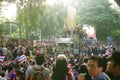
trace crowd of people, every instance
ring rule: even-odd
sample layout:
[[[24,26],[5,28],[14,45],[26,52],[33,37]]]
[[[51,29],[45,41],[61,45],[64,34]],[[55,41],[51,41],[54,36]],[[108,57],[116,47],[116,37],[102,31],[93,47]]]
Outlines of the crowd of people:
[[[120,80],[120,51],[113,47],[105,47],[107,48],[100,47],[99,49],[95,47],[93,48],[85,48],[85,50],[80,50],[73,49],[73,53],[68,52],[70,51],[66,51],[63,53],[59,53],[59,54],[55,51],[55,47],[50,46],[48,47],[27,47],[19,45],[12,49],[10,47],[2,46],[0,48],[0,80],[37,80],[37,77],[33,77],[38,75],[36,74],[35,76],[34,73],[40,70],[42,76],[42,80]],[[1,58],[4,56],[5,56],[5,58]]]

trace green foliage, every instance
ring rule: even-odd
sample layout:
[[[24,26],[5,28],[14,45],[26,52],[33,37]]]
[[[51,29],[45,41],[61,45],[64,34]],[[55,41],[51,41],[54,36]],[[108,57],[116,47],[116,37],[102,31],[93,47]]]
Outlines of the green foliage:
[[[113,35],[115,40],[119,41],[120,37],[120,29],[116,29],[116,30],[112,32],[112,36]]]
[[[10,3],[13,3],[17,0],[6,0],[6,1]],[[4,0],[3,0],[3,1],[4,1]]]
[[[32,33],[36,34],[38,31],[39,30],[40,32],[39,26],[40,28],[40,19],[43,14],[45,9],[45,5],[42,4],[43,0],[20,0],[20,4],[19,2],[17,7],[18,11],[18,15],[17,19],[20,24],[21,27],[25,29],[26,29],[26,35],[27,33],[26,37],[30,37],[31,33]]]
[[[8,19],[7,18],[3,16],[2,12],[0,12],[0,36],[4,35],[6,31],[5,30],[5,23],[3,23],[8,21]],[[2,8],[2,1],[0,1],[0,11]]]
[[[2,36],[4,29],[4,23],[0,23],[0,36]]]
[[[95,0],[97,1],[89,0],[85,0],[81,3],[78,4],[82,6],[78,7],[78,16],[79,14],[78,19],[78,23],[82,23],[91,25],[95,27],[96,27],[96,32],[98,40],[105,40],[107,36],[113,36],[113,38],[115,34],[113,35],[111,34],[115,31],[117,30],[115,29],[119,29],[120,23],[119,24],[120,20],[120,17],[119,12],[118,12],[110,7],[110,5],[108,1],[106,0]]]
[[[115,1],[120,7],[120,0],[114,0]]]
[[[49,39],[53,37],[54,35],[54,37],[61,34],[63,30],[65,23],[67,12],[67,7],[66,7],[61,3],[57,3],[59,4],[55,4],[52,6],[47,6],[47,9],[41,20],[41,25],[42,37]]]
[[[17,28],[15,28],[15,29],[12,33],[12,34],[15,38],[19,38],[20,36],[20,26],[22,29],[22,38],[30,39],[34,39],[32,37],[32,35],[34,36],[38,36],[38,38],[41,34],[42,35],[42,39],[51,39],[51,38],[62,34],[64,26],[65,26],[67,15],[67,7],[60,1],[52,6],[44,4],[42,3],[46,0],[18,0],[21,1],[17,3],[17,14],[16,23],[18,23]],[[6,26],[8,26],[7,29],[7,33],[5,34],[10,34],[9,28],[9,24]],[[11,3],[15,1],[13,0],[9,0],[7,1]]]

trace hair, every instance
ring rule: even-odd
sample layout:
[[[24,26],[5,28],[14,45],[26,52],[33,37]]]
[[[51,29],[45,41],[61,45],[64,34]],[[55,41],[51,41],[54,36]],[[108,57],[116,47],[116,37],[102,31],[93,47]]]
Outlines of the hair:
[[[43,54],[37,54],[35,58],[36,62],[36,64],[41,65],[45,62],[45,60]]]
[[[67,64],[67,62],[65,58],[63,57],[61,57],[57,59],[54,71],[53,72],[53,79],[56,80],[66,80],[66,75],[68,71]]]
[[[88,73],[87,66],[85,65],[81,65],[79,68],[78,72],[81,73],[86,73],[85,80],[92,80],[89,74]]]
[[[105,72],[107,67],[107,64],[109,56],[107,55],[105,55],[102,57],[104,62],[103,64],[104,64],[103,68],[103,72]]]
[[[86,73],[84,72],[88,73],[87,66],[85,65],[81,65],[79,68],[79,73]]]
[[[84,58],[83,60],[86,64],[88,62],[88,58]]]
[[[111,57],[111,61],[112,59],[115,63],[115,65],[120,65],[120,51],[116,51],[115,53],[114,51]]]
[[[90,56],[88,60],[96,60],[98,63],[98,67],[103,67],[104,66],[103,62],[104,64],[103,59],[103,58],[99,56],[95,55],[91,56]]]

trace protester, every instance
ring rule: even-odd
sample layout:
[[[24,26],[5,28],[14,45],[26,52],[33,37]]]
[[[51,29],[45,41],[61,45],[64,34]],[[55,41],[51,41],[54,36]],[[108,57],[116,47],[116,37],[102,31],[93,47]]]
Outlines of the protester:
[[[69,68],[67,66],[67,57],[66,59],[65,55],[60,55],[62,54],[58,55],[58,58],[56,62],[55,68],[53,70],[52,80],[75,80],[75,78],[73,74],[73,73],[70,72],[69,74]]]
[[[91,56],[90,56],[88,60],[87,66],[88,72],[92,79],[93,80],[108,80],[106,76],[105,77],[104,72],[102,72],[104,64],[103,66],[103,59],[101,57],[97,56],[93,56],[95,55]],[[85,80],[85,78],[81,73],[80,76],[79,75],[78,80]]]
[[[120,52],[118,51],[114,51],[116,52],[112,53],[112,56],[108,58],[110,59],[107,65],[106,72],[111,74],[113,74],[109,76],[113,79],[110,80],[120,80]]]
[[[34,72],[34,71],[33,67],[36,69],[39,69],[43,67],[45,68],[42,70],[42,74],[43,74],[45,80],[51,80],[50,73],[50,71],[46,68],[43,66],[43,64],[45,60],[44,61],[44,56],[41,54],[37,54],[35,59],[36,61],[36,66],[35,64],[32,68],[32,66],[29,66],[26,72],[26,76],[25,80],[32,80],[32,76]]]

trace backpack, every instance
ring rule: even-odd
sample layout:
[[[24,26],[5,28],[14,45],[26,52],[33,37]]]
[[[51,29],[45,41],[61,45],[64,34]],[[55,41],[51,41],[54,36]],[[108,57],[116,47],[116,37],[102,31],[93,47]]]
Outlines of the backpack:
[[[44,75],[43,77],[42,70],[45,68],[43,67],[39,68],[41,69],[35,69],[35,67],[32,67],[34,71],[32,75],[32,80],[44,80]]]

